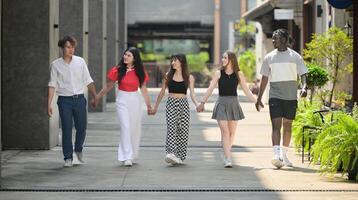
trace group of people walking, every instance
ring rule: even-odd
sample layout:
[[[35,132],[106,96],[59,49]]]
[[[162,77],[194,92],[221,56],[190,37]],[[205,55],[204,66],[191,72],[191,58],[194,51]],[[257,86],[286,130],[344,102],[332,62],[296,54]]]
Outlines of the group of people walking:
[[[101,98],[105,95],[117,84],[116,109],[120,126],[120,138],[118,148],[118,161],[125,166],[132,166],[138,157],[141,134],[142,106],[141,95],[146,105],[148,115],[155,115],[167,89],[169,94],[166,104],[166,116],[167,130],[165,148],[165,162],[172,165],[180,165],[186,159],[190,124],[190,113],[187,92],[189,88],[191,100],[196,107],[197,112],[203,112],[206,103],[216,86],[218,85],[219,95],[212,114],[212,119],[216,119],[221,132],[221,139],[224,155],[224,167],[232,168],[231,150],[234,143],[238,120],[245,119],[238,99],[237,88],[239,84],[250,102],[254,102],[258,112],[263,106],[261,100],[266,86],[270,77],[269,107],[272,125],[272,139],[274,154],[271,164],[280,169],[283,165],[292,166],[286,155],[291,137],[291,125],[294,118],[297,105],[297,75],[301,76],[302,85],[301,96],[305,96],[306,81],[305,76],[307,70],[300,55],[287,46],[289,35],[287,30],[279,29],[274,32],[272,38],[275,49],[265,57],[261,70],[262,78],[259,93],[257,99],[249,90],[245,77],[240,70],[235,52],[226,51],[222,56],[222,67],[214,73],[212,80],[204,96],[198,102],[194,90],[195,79],[189,72],[187,61],[185,55],[181,54],[172,55],[170,61],[170,68],[163,78],[162,87],[152,108],[146,85],[150,78],[144,69],[138,49],[133,47],[126,49],[119,64],[111,69],[107,74],[108,83],[97,93],[86,64],[82,58],[74,55],[74,50],[76,46],[76,41],[73,37],[67,36],[60,40],[58,45],[62,50],[63,55],[51,63],[50,70],[51,72],[48,91],[48,114],[52,117],[52,101],[55,91],[59,97],[57,102],[61,119],[62,131],[62,146],[65,163],[65,167],[73,166],[73,154],[80,163],[84,162],[82,153],[86,132],[86,108],[87,102],[83,95],[85,86],[87,86],[92,97],[91,106],[96,107]],[[72,143],[72,124],[73,120],[76,131],[76,138],[74,150]],[[281,129],[283,123],[283,148],[280,147]]]

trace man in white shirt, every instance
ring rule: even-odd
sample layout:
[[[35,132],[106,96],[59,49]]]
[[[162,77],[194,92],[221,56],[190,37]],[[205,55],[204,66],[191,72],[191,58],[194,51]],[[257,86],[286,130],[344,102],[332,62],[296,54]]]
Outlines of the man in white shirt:
[[[84,96],[84,89],[86,85],[89,91],[94,99],[96,95],[96,90],[92,79],[89,73],[88,68],[84,59],[74,55],[76,44],[76,40],[70,36],[66,36],[62,39],[58,41],[58,46],[62,49],[63,56],[53,61],[50,66],[50,80],[48,84],[48,115],[52,117],[52,108],[51,104],[55,91],[58,95],[58,99],[57,103],[58,105],[62,128],[62,146],[65,163],[64,167],[71,167],[73,159],[72,129],[74,120],[76,132],[75,146],[74,150],[79,162],[83,164],[83,157],[82,150],[86,134],[87,118],[87,109],[86,111],[87,101]]]
[[[269,79],[270,77],[269,107],[272,127],[272,142],[274,154],[272,161],[272,163],[275,167],[280,168],[283,166],[287,166],[292,167],[292,163],[288,160],[287,153],[291,138],[292,126],[292,122],[295,118],[297,106],[297,76],[301,77],[302,88],[299,95],[304,98],[307,94],[306,89],[306,74],[308,71],[301,56],[296,52],[288,47],[288,43],[289,35],[287,30],[283,29],[279,29],[273,32],[272,40],[275,49],[265,56],[262,64],[261,71],[262,76],[260,88],[256,105],[258,112],[263,105],[261,99]],[[281,128],[283,126],[283,145],[280,149],[281,132]]]

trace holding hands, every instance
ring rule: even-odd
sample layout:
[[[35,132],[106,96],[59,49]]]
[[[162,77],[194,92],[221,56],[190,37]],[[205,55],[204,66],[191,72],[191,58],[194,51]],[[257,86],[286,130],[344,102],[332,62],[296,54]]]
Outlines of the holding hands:
[[[265,107],[264,106],[261,100],[261,98],[258,98],[256,103],[255,104],[256,110],[258,111],[262,110],[260,109]]]
[[[203,112],[204,110],[204,102],[200,102],[200,104],[196,107],[196,111],[199,112]]]

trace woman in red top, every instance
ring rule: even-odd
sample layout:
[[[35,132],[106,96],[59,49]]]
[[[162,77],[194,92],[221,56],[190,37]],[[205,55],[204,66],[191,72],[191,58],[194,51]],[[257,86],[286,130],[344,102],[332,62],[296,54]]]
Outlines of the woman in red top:
[[[118,149],[118,160],[126,166],[132,166],[133,160],[137,158],[138,154],[141,132],[142,103],[138,89],[139,88],[146,104],[148,113],[152,110],[146,84],[148,82],[149,78],[144,69],[140,56],[139,50],[134,47],[130,47],[125,52],[118,66],[114,66],[107,74],[108,81],[106,85],[97,95],[95,101],[96,105],[98,103],[99,99],[113,88],[116,82],[118,82],[118,88],[116,100],[116,108],[120,125],[120,143]]]

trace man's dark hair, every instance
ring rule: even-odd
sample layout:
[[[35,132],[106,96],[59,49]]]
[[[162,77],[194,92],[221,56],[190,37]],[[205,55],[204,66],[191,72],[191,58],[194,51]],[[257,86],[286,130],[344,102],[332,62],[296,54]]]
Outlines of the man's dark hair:
[[[76,47],[77,43],[76,39],[74,37],[70,36],[64,36],[63,38],[58,41],[58,47],[64,48],[65,45],[67,41],[73,46]]]
[[[290,36],[289,35],[288,31],[285,29],[278,29],[274,31],[272,36],[273,38],[276,34],[278,37],[282,37],[285,38],[288,43],[288,41]]]

